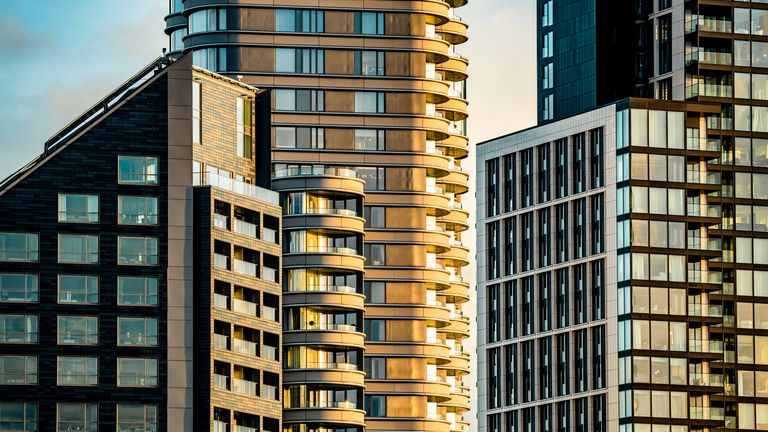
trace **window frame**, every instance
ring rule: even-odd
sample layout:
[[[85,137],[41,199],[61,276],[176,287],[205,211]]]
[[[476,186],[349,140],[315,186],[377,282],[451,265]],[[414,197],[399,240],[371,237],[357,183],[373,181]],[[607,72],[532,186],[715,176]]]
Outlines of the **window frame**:
[[[58,207],[57,222],[62,223],[98,224],[100,220],[100,198],[99,194],[73,193],[63,193],[61,191],[58,195]],[[95,197],[95,202],[96,212],[85,211],[85,220],[67,220],[67,210],[62,210],[62,204],[66,204],[66,198],[71,196],[74,197],[84,197],[86,200],[86,210],[91,204],[90,199]],[[95,212],[95,219],[91,219],[91,217]],[[64,219],[62,216],[64,213]]]
[[[155,186],[159,185],[160,159],[156,156],[128,155],[122,155],[118,155],[117,171],[118,183],[120,185],[134,185]],[[123,179],[121,167],[121,161],[130,159],[143,159],[144,163],[143,170],[143,174],[130,174],[133,175],[142,175],[144,180],[127,180]],[[156,172],[152,173],[147,170],[149,166],[146,162],[151,162],[153,159]],[[154,181],[150,180],[154,177]]]

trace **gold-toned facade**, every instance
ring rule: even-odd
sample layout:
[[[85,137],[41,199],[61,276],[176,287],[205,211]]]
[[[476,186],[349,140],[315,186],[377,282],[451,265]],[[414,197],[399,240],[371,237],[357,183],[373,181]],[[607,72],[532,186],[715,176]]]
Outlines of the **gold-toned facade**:
[[[171,14],[165,17],[173,54],[192,53],[195,64],[272,91],[273,188],[281,192],[283,203],[283,276],[283,431],[464,431],[469,425],[461,416],[469,410],[469,390],[462,381],[469,372],[469,355],[462,350],[462,341],[469,336],[469,321],[461,310],[469,298],[469,286],[462,277],[462,270],[469,262],[467,247],[462,243],[462,233],[469,228],[469,215],[462,205],[462,197],[468,190],[468,174],[461,164],[470,151],[465,130],[467,61],[453,49],[467,40],[467,25],[453,12],[467,1],[247,1],[225,4],[208,0],[171,1]]]

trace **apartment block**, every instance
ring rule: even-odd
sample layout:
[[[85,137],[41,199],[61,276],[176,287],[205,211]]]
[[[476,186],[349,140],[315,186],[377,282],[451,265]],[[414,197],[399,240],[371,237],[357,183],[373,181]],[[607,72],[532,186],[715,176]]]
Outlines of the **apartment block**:
[[[470,389],[463,379],[469,372],[469,356],[461,346],[469,334],[469,320],[461,309],[469,299],[469,285],[462,276],[462,268],[469,264],[468,249],[461,234],[469,228],[469,215],[461,203],[468,189],[469,176],[462,162],[470,154],[465,124],[468,103],[465,86],[468,62],[455,48],[467,41],[467,25],[457,13],[467,0],[389,1],[284,1],[232,3],[173,0],[165,22],[173,56],[192,55],[194,64],[271,92],[272,187],[281,193],[283,212],[282,253],[283,325],[283,432],[466,431]]]
[[[280,320],[281,212],[277,193],[256,185],[259,171],[269,168],[269,159],[255,157],[269,143],[255,139],[259,131],[271,126],[257,122],[260,90],[192,66],[191,56],[172,61],[163,57],[147,66],[47,141],[40,156],[0,183],[0,392],[0,429],[7,430],[93,431],[97,430],[164,431],[186,430],[279,431],[281,415]]]

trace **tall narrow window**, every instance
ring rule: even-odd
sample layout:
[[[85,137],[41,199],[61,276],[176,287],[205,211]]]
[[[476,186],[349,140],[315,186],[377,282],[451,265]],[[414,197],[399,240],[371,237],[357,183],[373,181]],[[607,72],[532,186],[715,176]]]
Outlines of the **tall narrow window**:
[[[601,187],[604,185],[603,180],[604,173],[603,172],[604,167],[603,156],[603,131],[601,127],[590,131],[590,143],[591,151],[590,155],[591,159],[590,186],[593,189]]]
[[[505,368],[506,394],[505,405],[514,405],[518,403],[518,393],[517,370],[517,344],[512,344],[504,346],[505,356]]]
[[[196,143],[201,143],[202,130],[201,127],[202,83],[193,80],[192,87],[192,140]]]
[[[542,27],[551,26],[553,23],[553,0],[546,0],[542,5],[542,9],[541,13],[542,19]]]
[[[573,210],[574,217],[573,232],[574,259],[584,258],[586,255],[586,199],[580,199],[573,201]]]
[[[550,256],[551,252],[550,217],[550,208],[548,207],[538,211],[539,229],[539,258],[538,267],[545,267],[551,265],[551,260]]]
[[[657,28],[656,27],[658,46],[658,74],[661,75],[670,72],[672,69],[672,28],[671,14],[667,14],[657,18],[656,22]]]
[[[551,272],[540,273],[538,278],[539,286],[539,297],[538,301],[539,305],[539,331],[542,332],[551,330],[551,317],[552,313],[551,308]]]
[[[516,210],[516,154],[514,153],[503,156],[504,182],[504,212],[510,212]]]
[[[535,382],[536,378],[535,349],[534,340],[529,340],[531,341],[522,342],[522,378],[523,402],[531,402],[535,400]]]
[[[372,76],[385,76],[385,53],[382,51],[372,51],[365,50],[361,51],[355,51],[355,75]]]
[[[597,326],[592,329],[592,346],[593,350],[592,357],[593,362],[592,367],[592,389],[600,389],[605,387],[605,379],[604,375],[605,371],[605,341],[604,326]]]
[[[552,362],[551,358],[552,354],[551,337],[544,337],[539,340],[539,395],[540,399],[552,398],[551,380],[552,382]],[[545,421],[549,424],[550,418],[546,419],[542,418],[541,421]],[[551,428],[546,429],[551,431]]]
[[[567,236],[568,226],[568,203],[564,203],[556,206],[556,225],[555,229],[556,259],[557,263],[562,263],[568,260],[568,240]]]
[[[549,201],[550,197],[550,191],[549,144],[544,144],[537,147],[538,167],[538,184],[539,188],[538,193],[538,202],[543,203]]]
[[[517,232],[516,217],[511,217],[504,220],[503,224],[504,226],[504,262],[502,263],[504,267],[504,275],[509,276],[517,273],[517,245],[516,236]]]
[[[543,35],[542,44],[542,58],[547,58],[552,57],[553,53],[553,45],[554,41],[553,36],[553,32],[549,31]]]
[[[381,114],[386,112],[385,107],[385,94],[382,92],[375,92],[359,91],[355,93],[355,113],[376,113]]]
[[[599,194],[591,197],[591,254],[595,255],[604,252],[604,243],[603,239],[604,225],[603,198],[603,194]]]
[[[573,294],[574,320],[575,324],[582,324],[587,322],[587,283],[586,264],[581,264],[573,267]]]
[[[554,85],[553,73],[553,63],[549,63],[543,67],[542,72],[542,89],[552,89]]]
[[[518,327],[517,298],[517,280],[504,282],[505,313],[505,339],[510,339],[517,338],[518,334],[517,325]]]
[[[533,212],[528,213],[520,216],[521,220],[521,239],[522,271],[529,271],[534,269],[534,241]]]
[[[487,239],[488,243],[487,250],[487,275],[488,279],[494,279],[500,277],[501,256],[500,249],[499,222],[498,221],[487,224]]]
[[[592,300],[592,319],[596,320],[605,319],[605,285],[604,264],[603,260],[592,261],[591,278]]]
[[[570,350],[569,333],[562,333],[557,335],[557,387],[557,396],[566,396],[570,394],[570,366],[571,368],[569,357]]]
[[[491,217],[499,214],[499,205],[500,201],[499,190],[499,159],[493,159],[486,162],[486,216]]]
[[[572,162],[573,182],[573,194],[584,192],[586,189],[586,150],[585,135],[584,133],[573,136],[573,158]]]
[[[522,278],[522,335],[530,335],[534,333],[534,310],[535,306],[534,291],[534,281],[533,276]]]
[[[568,172],[569,168],[568,163],[568,138],[557,140],[555,145],[556,169],[556,198],[565,198],[568,194]]]
[[[534,172],[533,149],[528,149],[520,151],[521,159],[521,176],[520,187],[521,207],[527,207],[533,205],[533,180]]]
[[[252,158],[252,137],[253,133],[252,122],[252,118],[253,102],[248,98],[237,97],[237,112],[237,154],[238,156],[250,159]]]
[[[587,374],[588,370],[587,363],[587,330],[579,330],[574,332],[574,363],[575,391],[578,392],[582,392],[588,390],[587,385]]]
[[[570,322],[569,318],[570,310],[569,294],[570,292],[568,274],[568,268],[561,268],[556,271],[556,287],[557,297],[556,301],[557,305],[557,328],[563,328],[569,326]]]
[[[492,285],[487,287],[487,302],[488,324],[488,343],[498,342],[500,339],[500,327],[501,329],[500,316],[501,302],[499,285]]]
[[[355,12],[355,16],[354,29],[356,34],[373,35],[385,35],[385,14],[381,12]]]

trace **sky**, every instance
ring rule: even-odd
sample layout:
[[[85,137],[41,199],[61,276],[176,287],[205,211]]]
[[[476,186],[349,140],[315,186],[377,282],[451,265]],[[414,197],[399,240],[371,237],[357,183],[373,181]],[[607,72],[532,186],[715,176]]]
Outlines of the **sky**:
[[[4,178],[42,152],[43,143],[60,129],[160,54],[169,42],[163,31],[167,0],[0,0],[0,148],[0,178]],[[456,12],[470,25],[470,41],[456,49],[470,59],[470,75],[468,93],[470,104],[469,133],[472,144],[534,125],[536,120],[535,0],[470,0],[469,4]],[[473,210],[474,187],[462,200]],[[474,173],[474,154],[462,164]],[[473,282],[474,267],[470,266],[462,273]],[[473,315],[474,299],[463,308]],[[474,229],[464,234],[464,239],[473,238]],[[474,389],[472,374],[465,382]],[[465,349],[474,352],[474,345],[465,344]]]

